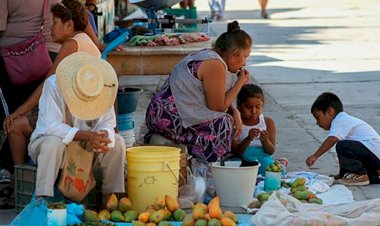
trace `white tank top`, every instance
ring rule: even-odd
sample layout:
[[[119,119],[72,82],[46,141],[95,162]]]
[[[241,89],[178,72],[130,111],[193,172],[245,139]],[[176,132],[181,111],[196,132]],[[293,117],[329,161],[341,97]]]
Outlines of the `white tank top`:
[[[251,126],[243,125],[242,132],[239,137],[239,142],[240,142],[246,138],[248,136],[250,129],[255,128],[262,130],[267,130],[267,128],[263,114],[262,113],[259,117],[259,123],[255,125]],[[257,137],[253,139],[249,145],[249,146],[254,147],[262,147],[262,144],[259,138],[260,137]]]

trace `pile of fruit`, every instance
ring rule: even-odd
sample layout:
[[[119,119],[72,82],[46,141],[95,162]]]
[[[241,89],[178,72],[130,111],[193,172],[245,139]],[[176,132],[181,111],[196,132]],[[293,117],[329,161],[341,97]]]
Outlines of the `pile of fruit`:
[[[132,220],[129,220],[133,218],[133,220],[137,217],[137,212],[134,210],[132,210],[132,205],[131,201],[127,197],[123,197],[118,200],[117,196],[114,194],[112,194],[107,201],[106,205],[106,209],[100,210],[102,211],[96,212],[95,210],[91,210],[87,209],[84,212],[84,218],[85,222],[98,222],[101,220],[110,220],[116,222],[131,222]]]
[[[312,191],[309,191],[307,186],[305,186],[306,180],[305,178],[297,178],[292,184],[290,191],[291,191],[290,195],[291,195],[297,199],[304,203],[310,203],[321,204],[324,202],[316,196]]]
[[[323,204],[323,201],[316,196],[312,191],[308,190],[308,188],[305,184],[307,179],[303,178],[298,178],[293,181],[293,183],[282,181],[281,180],[281,185],[282,187],[290,189],[290,193],[289,194],[297,199],[301,202],[306,203]],[[250,208],[260,208],[269,198],[271,194],[271,193],[266,192],[262,192],[256,196],[257,200],[252,201],[247,207]]]
[[[274,162],[267,166],[265,171],[270,172],[281,172],[282,170],[281,165],[278,161],[274,161]]]
[[[191,214],[186,214],[182,222],[182,226],[236,226],[238,222],[236,215],[231,211],[227,211],[223,212],[220,206],[219,197],[215,197],[210,201],[208,205],[206,205],[203,203],[197,203],[193,206]]]

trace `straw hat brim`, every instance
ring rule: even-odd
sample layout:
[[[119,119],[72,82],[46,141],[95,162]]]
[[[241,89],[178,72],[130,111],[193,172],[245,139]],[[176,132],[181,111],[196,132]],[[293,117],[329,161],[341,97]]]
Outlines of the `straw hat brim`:
[[[110,64],[106,61],[84,52],[76,52],[64,58],[58,65],[56,70],[57,84],[70,111],[76,118],[84,120],[92,120],[98,118],[108,112],[114,104],[116,98],[118,87],[118,80],[116,72]],[[95,99],[90,101],[85,101],[77,97],[73,83],[78,70],[83,66],[89,64],[95,66],[100,75],[104,75],[104,82],[106,85]]]

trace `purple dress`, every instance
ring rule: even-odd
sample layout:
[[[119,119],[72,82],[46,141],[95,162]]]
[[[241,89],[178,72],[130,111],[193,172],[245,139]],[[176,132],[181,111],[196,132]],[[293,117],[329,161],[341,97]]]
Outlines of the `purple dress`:
[[[145,142],[148,142],[152,135],[158,134],[177,143],[186,145],[190,154],[197,158],[210,162],[216,161],[226,153],[231,151],[231,147],[233,126],[233,121],[232,116],[225,114],[219,117],[197,124],[184,128],[181,117],[176,106],[170,85],[169,78],[163,86],[160,91],[158,91],[152,99],[148,107],[146,114],[146,123],[149,130],[145,137]],[[193,76],[197,79],[197,73],[199,66],[202,61],[190,61],[187,65],[190,72],[188,76]]]

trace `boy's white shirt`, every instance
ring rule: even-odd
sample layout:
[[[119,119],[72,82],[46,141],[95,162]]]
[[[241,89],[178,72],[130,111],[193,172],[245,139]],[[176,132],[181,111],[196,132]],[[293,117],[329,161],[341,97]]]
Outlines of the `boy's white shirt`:
[[[336,116],[332,121],[328,136],[333,136],[341,140],[353,140],[361,142],[367,148],[380,159],[380,137],[378,133],[374,129],[374,128],[364,121],[348,114],[344,112],[339,112]]]
[[[81,120],[76,118],[72,115],[73,128],[65,123],[66,119],[65,112],[65,102],[62,95],[57,86],[56,81],[56,75],[51,75],[44,83],[42,94],[39,101],[39,112],[36,127],[31,136],[30,142],[32,142],[39,137],[49,135],[56,136],[62,138],[63,143],[67,145],[74,139],[76,132],[80,130],[87,131],[95,131],[106,130],[108,133],[108,138],[112,141],[107,147],[113,148],[115,143],[115,134],[114,129],[116,126],[116,116],[113,106],[106,114],[95,120]]]

